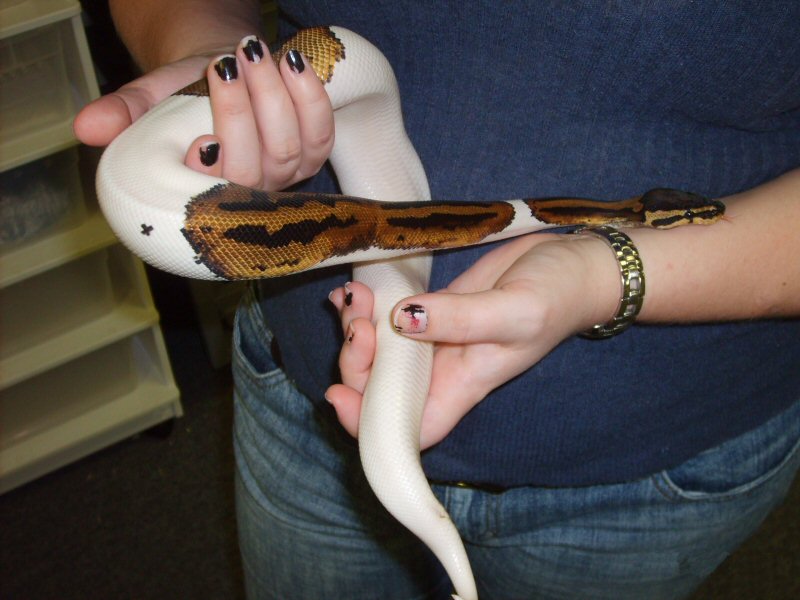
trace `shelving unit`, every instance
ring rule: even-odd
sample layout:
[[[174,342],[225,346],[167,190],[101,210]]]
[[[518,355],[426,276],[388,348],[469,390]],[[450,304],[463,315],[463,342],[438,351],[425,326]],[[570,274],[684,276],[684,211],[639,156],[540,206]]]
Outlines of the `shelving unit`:
[[[120,246],[103,218],[89,185],[82,187],[71,121],[79,108],[99,94],[80,16],[80,6],[76,0],[0,0],[0,494],[137,432],[183,414],[142,263]],[[47,220],[36,222],[45,213]]]

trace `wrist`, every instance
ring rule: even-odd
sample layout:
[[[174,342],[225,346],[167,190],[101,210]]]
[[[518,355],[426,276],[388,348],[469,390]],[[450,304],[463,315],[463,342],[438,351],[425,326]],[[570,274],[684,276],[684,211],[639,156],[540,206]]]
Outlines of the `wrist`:
[[[243,0],[226,5],[225,11],[221,14],[217,3],[206,0],[179,0],[165,3],[160,0],[142,0],[136,3],[119,0],[111,0],[110,5],[113,19],[119,34],[136,63],[144,72],[191,57],[208,57],[230,52],[242,38],[261,31],[259,2]]]
[[[134,54],[135,61],[144,73],[151,71],[157,68],[177,63],[186,64],[194,61],[200,66],[198,78],[202,77],[211,59],[223,54],[230,54],[234,52],[239,41],[247,35],[252,35],[252,30],[248,32],[233,32],[228,36],[216,36],[212,39],[204,39],[200,41],[164,43],[151,50],[146,50]]]
[[[618,312],[623,289],[620,276],[620,266],[608,242],[593,235],[574,235],[570,236],[572,242],[581,255],[584,262],[584,272],[581,278],[582,287],[579,297],[583,299],[580,322],[575,333],[587,332],[597,325],[609,323]]]
[[[618,264],[608,246],[603,240],[587,235],[564,234],[554,236],[551,241],[536,244],[529,256],[531,260],[527,270],[528,285],[536,294],[542,308],[543,326],[550,330],[558,330],[561,339],[586,331],[596,324],[608,322],[614,315],[620,301],[620,281]]]
[[[592,339],[603,339],[615,336],[629,328],[637,318],[643,305],[646,289],[644,267],[637,248],[629,236],[621,231],[609,226],[587,227],[576,233],[598,238],[607,244],[618,265],[620,284],[620,300],[613,316],[610,320],[598,322],[587,330],[582,332],[583,336]]]

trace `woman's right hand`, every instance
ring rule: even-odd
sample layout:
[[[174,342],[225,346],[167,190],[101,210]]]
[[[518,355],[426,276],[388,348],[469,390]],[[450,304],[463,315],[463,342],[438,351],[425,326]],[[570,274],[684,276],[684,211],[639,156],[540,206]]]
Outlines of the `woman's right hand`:
[[[200,78],[204,68],[209,84],[215,132],[199,137],[187,150],[185,162],[191,168],[244,185],[269,190],[282,189],[315,174],[328,158],[334,139],[333,112],[326,92],[305,59],[298,54],[283,58],[278,66],[273,63],[264,44],[251,35],[239,42],[235,54],[219,56],[208,64],[208,56],[193,56],[159,68],[86,106],[76,118],[74,127],[77,137],[84,143],[99,146],[107,145],[128,126],[165,97]]]

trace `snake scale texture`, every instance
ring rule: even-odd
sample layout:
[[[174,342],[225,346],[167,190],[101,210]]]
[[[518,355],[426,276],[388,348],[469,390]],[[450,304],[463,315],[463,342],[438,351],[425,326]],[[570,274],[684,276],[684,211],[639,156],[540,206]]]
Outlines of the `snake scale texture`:
[[[97,172],[97,189],[101,207],[116,235],[137,255],[153,266],[181,276],[215,280],[248,279],[278,276],[334,264],[354,263],[354,278],[371,287],[375,294],[377,349],[360,416],[359,443],[362,465],[371,486],[386,509],[431,548],[449,574],[459,599],[477,600],[476,587],[464,546],[450,517],[433,494],[421,468],[419,441],[420,424],[431,375],[433,345],[397,335],[390,326],[389,312],[398,300],[427,290],[432,250],[494,241],[550,227],[613,222],[667,227],[688,221],[705,222],[718,218],[722,207],[691,194],[658,189],[641,197],[610,203],[571,199],[520,200],[474,203],[431,202],[425,172],[405,132],[395,77],[385,57],[365,39],[341,27],[303,29],[272,56],[277,62],[290,48],[302,51],[325,86],[334,109],[336,140],[330,159],[345,196],[260,192],[191,170],[183,165],[185,151],[196,137],[214,131],[206,82],[201,81],[176,93],[144,115],[106,149]],[[686,212],[684,203],[697,204],[696,212]]]

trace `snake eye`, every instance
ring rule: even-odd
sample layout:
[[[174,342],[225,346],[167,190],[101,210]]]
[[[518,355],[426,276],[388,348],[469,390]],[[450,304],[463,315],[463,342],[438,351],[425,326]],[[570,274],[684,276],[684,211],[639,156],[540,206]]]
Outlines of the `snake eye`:
[[[687,209],[684,214],[684,218],[689,222],[692,223],[694,219],[694,214],[692,210]]]

